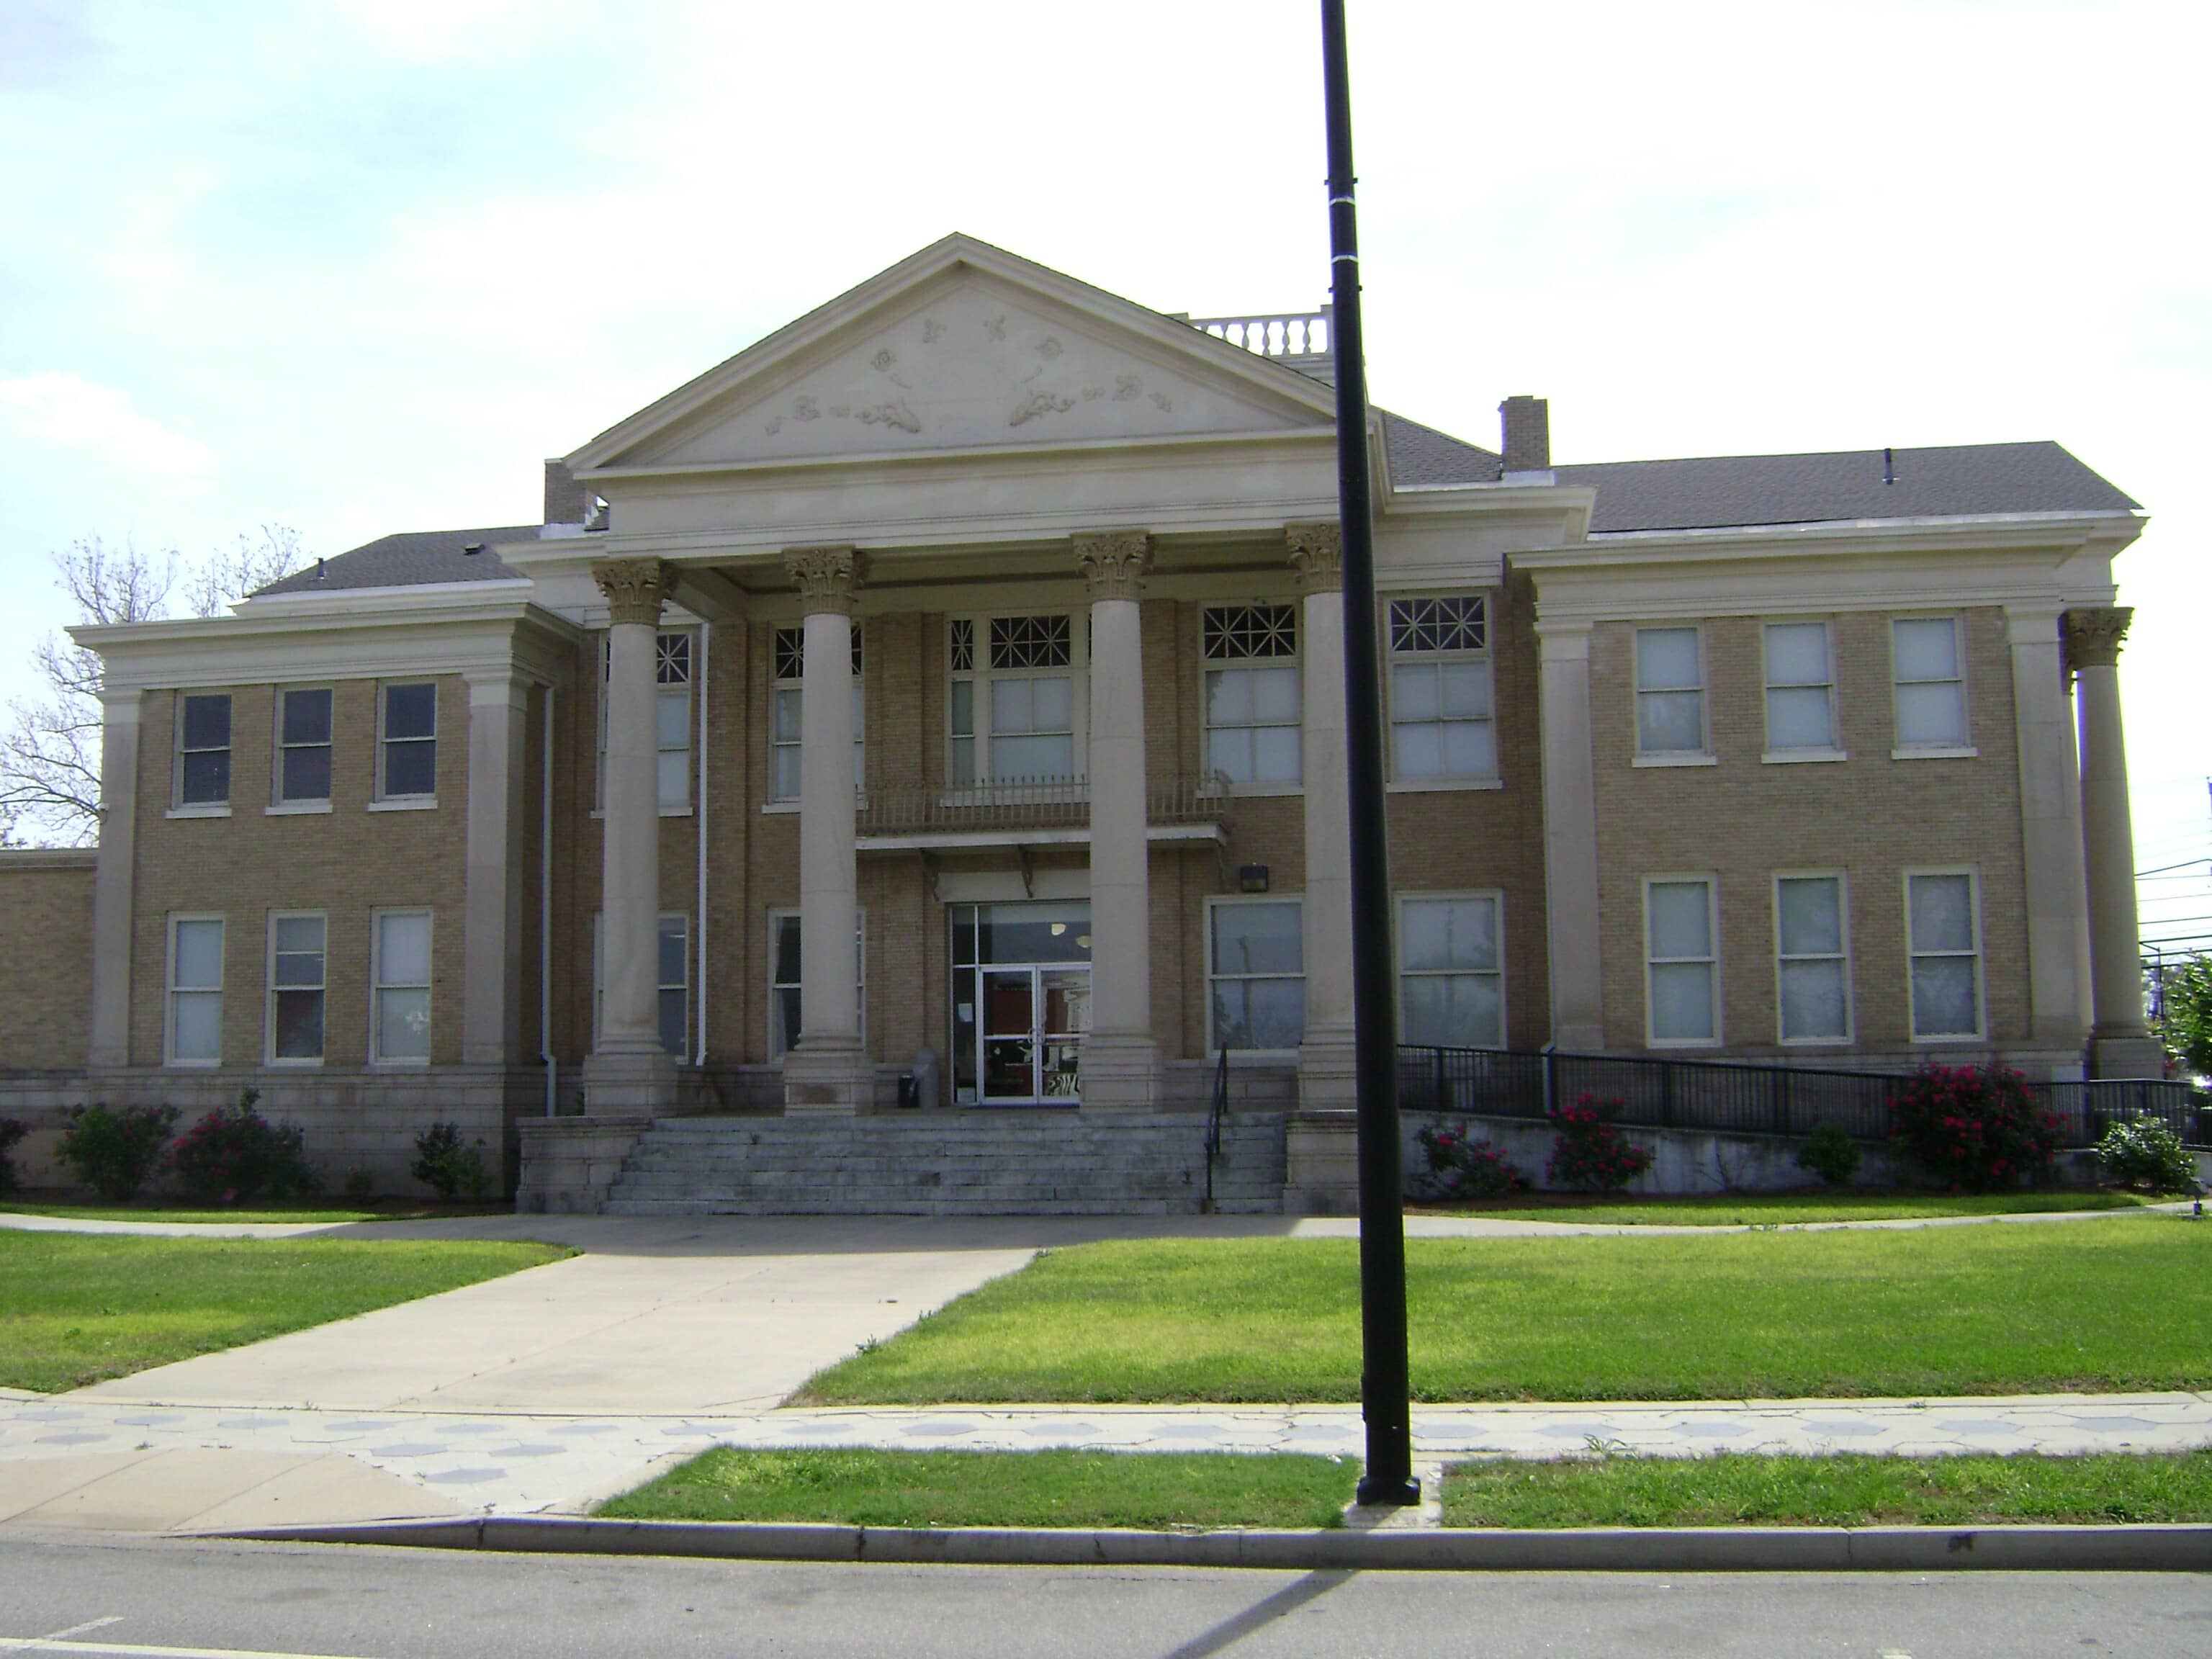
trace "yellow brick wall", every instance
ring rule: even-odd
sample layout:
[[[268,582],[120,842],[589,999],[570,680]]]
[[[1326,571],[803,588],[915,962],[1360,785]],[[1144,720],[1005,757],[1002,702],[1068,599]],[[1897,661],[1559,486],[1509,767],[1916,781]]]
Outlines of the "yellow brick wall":
[[[86,1063],[89,1036],[91,933],[94,871],[89,855],[0,852],[0,1071],[75,1069]]]

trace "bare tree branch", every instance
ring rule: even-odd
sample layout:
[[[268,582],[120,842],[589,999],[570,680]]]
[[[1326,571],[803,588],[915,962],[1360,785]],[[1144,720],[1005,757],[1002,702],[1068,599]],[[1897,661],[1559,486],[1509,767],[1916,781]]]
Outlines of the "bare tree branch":
[[[187,597],[196,616],[216,616],[232,604],[299,569],[303,559],[298,532],[287,526],[264,524],[257,539],[241,532],[234,548],[216,550],[192,574],[187,583]]]

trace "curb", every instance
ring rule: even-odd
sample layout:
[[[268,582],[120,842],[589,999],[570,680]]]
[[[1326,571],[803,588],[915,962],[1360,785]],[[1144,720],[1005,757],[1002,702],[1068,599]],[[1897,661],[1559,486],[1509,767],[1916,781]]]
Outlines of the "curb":
[[[921,1565],[1145,1565],[1284,1569],[1642,1571],[2212,1571],[2212,1524],[1978,1528],[1592,1528],[1545,1530],[1227,1530],[1190,1534],[1111,1529],[869,1528],[839,1524],[653,1522],[551,1516],[489,1516],[473,1520],[270,1527],[197,1534],[246,1540],[362,1544],[496,1551]]]

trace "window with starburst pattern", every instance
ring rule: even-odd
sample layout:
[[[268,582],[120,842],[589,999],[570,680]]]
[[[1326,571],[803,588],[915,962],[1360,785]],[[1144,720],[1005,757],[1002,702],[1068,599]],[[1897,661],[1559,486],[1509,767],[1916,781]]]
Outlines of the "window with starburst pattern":
[[[1206,767],[1240,784],[1297,784],[1302,777],[1301,690],[1296,607],[1290,605],[1237,605],[1206,607],[1201,615],[1202,652],[1207,665],[1204,673]]]
[[[1088,633],[1079,635],[1070,614],[1060,612],[950,618],[947,626],[947,777],[953,785],[1061,781],[1080,776],[1082,750],[1079,738],[1084,707]]]
[[[1486,607],[1482,595],[1399,598],[1389,602],[1391,740],[1394,776],[1401,781],[1492,779],[1497,775],[1493,671],[1486,638]]]
[[[804,625],[784,625],[773,629],[771,658],[775,678],[770,701],[770,788],[773,800],[796,800],[800,792],[801,732],[805,658]],[[864,778],[863,629],[857,620],[851,626],[852,724],[855,787],[860,787]]]

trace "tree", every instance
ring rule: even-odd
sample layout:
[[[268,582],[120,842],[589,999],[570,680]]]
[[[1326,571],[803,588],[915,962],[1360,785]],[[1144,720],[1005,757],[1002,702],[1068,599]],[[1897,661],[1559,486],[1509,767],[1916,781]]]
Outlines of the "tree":
[[[54,633],[33,647],[33,664],[44,686],[41,695],[10,702],[11,721],[0,742],[0,844],[25,838],[54,844],[89,845],[97,842],[100,818],[101,664],[97,653]],[[297,532],[283,526],[263,526],[258,539],[241,533],[234,548],[217,550],[196,564],[184,568],[175,549],[149,556],[128,543],[112,549],[95,536],[53,556],[59,585],[68,592],[80,623],[113,625],[165,617],[181,574],[185,598],[197,615],[206,617],[299,568],[303,560]]]
[[[2157,1031],[2166,1048],[2185,1071],[2199,1078],[2212,1075],[2212,953],[2200,953],[2166,972]]]

